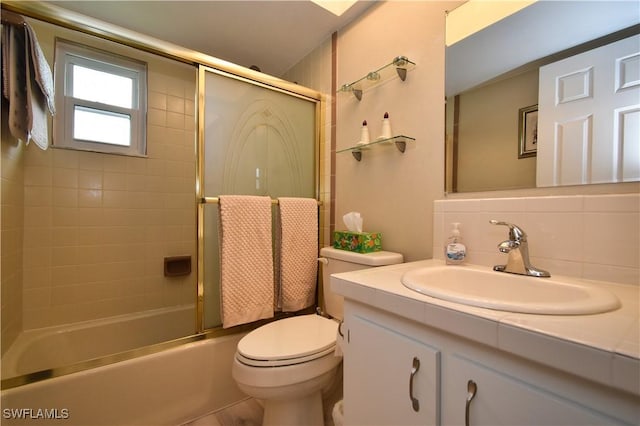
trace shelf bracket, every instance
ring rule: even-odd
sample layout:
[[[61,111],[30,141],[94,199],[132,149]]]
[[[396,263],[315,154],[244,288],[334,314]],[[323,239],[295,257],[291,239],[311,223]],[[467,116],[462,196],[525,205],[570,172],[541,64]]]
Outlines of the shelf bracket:
[[[397,73],[399,77],[402,81],[405,81],[406,79],[407,73],[407,69],[405,68],[396,68]]]
[[[355,151],[351,151],[352,155],[356,160],[360,162],[362,158],[362,152],[358,150],[353,150]]]
[[[402,81],[406,81],[407,71],[406,65],[407,65],[409,61],[407,57],[403,56],[399,56],[395,58],[394,57],[393,64],[396,68],[396,71],[399,77]]]
[[[358,99],[359,102],[362,98],[362,90],[360,89],[352,89],[352,91],[353,95]]]
[[[404,140],[396,140],[395,143],[397,149],[402,153],[404,153],[406,148],[406,141]]]

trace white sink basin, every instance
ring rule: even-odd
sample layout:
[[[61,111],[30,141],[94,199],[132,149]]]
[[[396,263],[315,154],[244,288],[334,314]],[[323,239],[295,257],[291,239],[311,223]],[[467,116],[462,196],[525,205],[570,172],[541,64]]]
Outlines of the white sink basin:
[[[425,295],[462,304],[503,311],[523,313],[562,315],[580,315],[600,313],[614,310],[620,307],[620,302],[616,296],[605,289],[576,280],[530,277],[499,272],[472,266],[447,266],[423,267],[404,273],[401,280],[405,287]]]

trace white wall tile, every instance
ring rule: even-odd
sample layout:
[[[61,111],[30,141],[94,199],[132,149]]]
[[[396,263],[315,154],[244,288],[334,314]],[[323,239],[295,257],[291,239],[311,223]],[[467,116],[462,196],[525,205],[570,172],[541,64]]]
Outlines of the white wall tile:
[[[498,253],[496,245],[507,237],[506,228],[487,225],[488,218],[514,223],[524,229],[528,236],[530,256],[533,264],[554,274],[640,285],[640,194],[608,194],[606,195],[530,197],[495,199],[475,199],[439,200],[434,203],[434,210],[443,212],[434,216],[434,228],[441,227],[441,232],[434,231],[434,252],[439,259],[438,250],[450,233],[450,222],[460,222],[463,241],[467,246],[469,262],[489,266],[506,261],[506,255]]]
[[[584,248],[585,252],[584,259],[586,263],[604,264],[635,268],[640,268],[640,248],[638,242],[640,231],[640,223],[638,219],[638,213],[584,213]]]
[[[620,283],[636,285],[640,282],[640,269],[636,268],[621,267],[617,266],[603,264],[585,263],[584,262],[582,276],[586,279],[615,282]]]
[[[530,254],[540,257],[572,261],[582,261],[584,256],[583,252],[584,244],[583,223],[583,218],[581,214],[560,212],[555,213],[545,212],[536,212],[527,215],[526,223],[521,225],[527,234]]]
[[[584,210],[588,212],[636,212],[640,211],[640,194],[623,194],[619,195],[586,196],[584,196]]]
[[[583,210],[584,200],[584,196],[568,196],[564,197],[560,196],[551,196],[547,197],[530,197],[524,198],[526,212],[580,212]]]
[[[486,199],[476,200],[474,204],[478,204],[480,209],[483,211],[493,212],[516,213],[524,213],[527,209],[527,198],[514,199],[488,198]]]

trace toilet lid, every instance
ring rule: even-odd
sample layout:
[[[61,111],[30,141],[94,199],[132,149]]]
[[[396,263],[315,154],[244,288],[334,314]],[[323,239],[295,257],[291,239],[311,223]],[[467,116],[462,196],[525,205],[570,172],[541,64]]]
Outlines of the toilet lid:
[[[251,364],[275,362],[281,365],[307,361],[331,352],[335,347],[338,322],[313,314],[311,315],[298,316],[272,322],[252,331],[240,340],[237,350],[239,355],[246,361],[252,360]]]

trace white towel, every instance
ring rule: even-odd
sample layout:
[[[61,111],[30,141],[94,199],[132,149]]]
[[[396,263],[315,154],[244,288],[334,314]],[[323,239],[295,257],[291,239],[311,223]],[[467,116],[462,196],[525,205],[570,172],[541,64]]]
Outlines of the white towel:
[[[274,286],[272,240],[271,201],[270,197],[228,195],[219,197],[220,221],[220,235],[221,307],[223,328],[267,318],[274,317]]]
[[[318,207],[316,199],[302,198],[279,198],[278,232],[279,236],[279,276],[281,307],[283,311],[288,312],[297,311],[313,305],[315,301],[317,277],[318,237]]]
[[[29,24],[19,15],[3,10],[2,15],[3,20],[2,37],[3,52],[2,71],[3,93],[4,97],[9,100],[9,128],[13,136],[23,141],[27,144],[32,140],[42,149],[47,149],[49,143],[46,110],[55,115],[53,80],[51,71],[38,42],[35,33]]]

